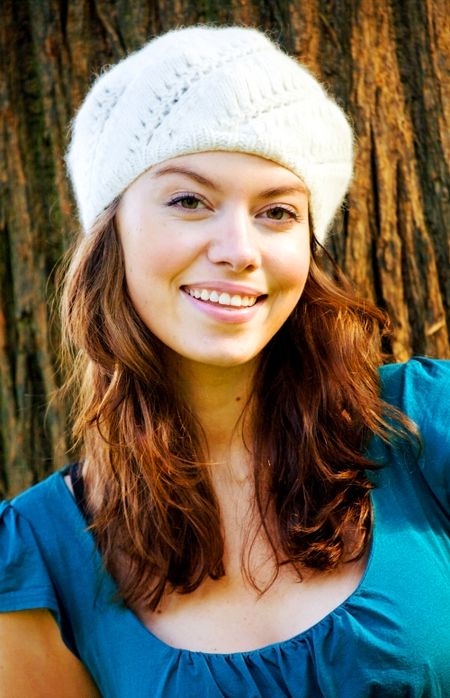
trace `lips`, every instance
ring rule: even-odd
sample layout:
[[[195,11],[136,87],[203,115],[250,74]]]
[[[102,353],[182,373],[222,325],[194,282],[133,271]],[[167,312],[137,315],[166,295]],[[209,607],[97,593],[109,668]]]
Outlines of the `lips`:
[[[267,296],[251,289],[229,289],[225,290],[222,288],[206,288],[201,285],[196,286],[183,286],[181,289],[192,297],[205,303],[218,305],[235,309],[240,308],[246,308],[254,306],[257,301]]]

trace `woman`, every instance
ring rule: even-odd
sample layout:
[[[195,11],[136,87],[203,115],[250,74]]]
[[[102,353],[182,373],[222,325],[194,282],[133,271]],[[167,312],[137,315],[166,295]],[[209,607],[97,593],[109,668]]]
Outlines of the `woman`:
[[[345,281],[334,282],[321,270],[321,246],[351,179],[353,136],[345,115],[312,76],[256,29],[196,27],[167,33],[99,76],[76,117],[67,161],[85,233],[78,242],[65,279],[63,318],[66,346],[76,352],[70,385],[76,391],[74,435],[83,445],[83,461],[64,469],[2,507],[3,576],[0,586],[1,684],[4,695],[147,696],[443,696],[450,690],[448,560],[449,363],[420,359],[381,368],[380,335],[386,329],[382,312],[352,294]]]

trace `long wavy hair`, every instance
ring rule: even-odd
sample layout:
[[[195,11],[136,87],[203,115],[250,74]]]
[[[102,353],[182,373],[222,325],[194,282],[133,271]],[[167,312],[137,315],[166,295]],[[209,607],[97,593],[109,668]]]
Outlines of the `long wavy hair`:
[[[191,593],[208,577],[217,579],[224,575],[224,546],[218,502],[212,485],[201,427],[188,405],[184,403],[164,364],[164,346],[147,328],[132,305],[127,291],[122,250],[115,226],[116,200],[97,222],[88,236],[81,236],[64,271],[62,302],[63,349],[68,376],[65,387],[72,397],[75,442],[81,446],[91,519],[90,525],[108,570],[115,578],[122,560],[118,592],[128,605],[142,604],[154,611],[165,592]],[[382,363],[380,339],[389,330],[385,314],[370,302],[357,297],[341,273],[333,280],[322,268],[323,253],[312,237],[311,266],[301,299],[288,319],[262,352],[251,399],[251,450],[254,476],[254,504],[258,525],[242,554],[243,571],[259,592],[251,562],[251,549],[258,532],[264,532],[274,554],[274,582],[281,565],[290,564],[301,578],[303,569],[331,570],[344,561],[358,559],[367,548],[371,531],[370,481],[365,472],[378,467],[366,456],[366,447],[374,433],[387,441],[394,432],[404,436],[411,427],[405,418],[380,399],[377,367]],[[352,531],[350,546],[347,531]]]

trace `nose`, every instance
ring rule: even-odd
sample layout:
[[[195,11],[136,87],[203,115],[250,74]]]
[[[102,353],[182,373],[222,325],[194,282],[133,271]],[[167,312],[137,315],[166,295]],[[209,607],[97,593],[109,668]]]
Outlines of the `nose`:
[[[229,212],[216,221],[215,229],[208,248],[208,258],[212,263],[226,266],[234,272],[251,271],[257,269],[261,264],[261,253],[259,244],[258,233],[253,224],[251,217],[247,212],[234,210]]]

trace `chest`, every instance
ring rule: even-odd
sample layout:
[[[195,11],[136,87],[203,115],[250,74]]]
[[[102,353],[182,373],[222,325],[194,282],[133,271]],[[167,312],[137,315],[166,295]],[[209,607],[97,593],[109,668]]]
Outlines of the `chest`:
[[[366,559],[342,565],[331,573],[321,573],[304,570],[301,581],[291,565],[280,566],[277,575],[273,551],[261,526],[255,525],[259,520],[257,512],[250,502],[254,501],[252,486],[248,483],[238,488],[224,486],[218,491],[223,532],[225,576],[218,580],[206,579],[198,589],[188,594],[170,593],[164,598],[157,612],[151,612],[143,608],[133,609],[145,627],[169,646],[196,651],[221,653],[249,651],[289,639],[314,625],[351,595],[358,585],[365,569]],[[253,587],[248,578],[249,570],[258,588]],[[266,589],[262,595],[257,589]]]
[[[282,567],[275,581],[262,596],[247,581],[241,570],[235,569],[220,580],[207,580],[195,591],[187,595],[173,593],[165,597],[158,612],[151,612],[141,607],[133,610],[148,630],[169,646],[195,651],[220,653],[245,652],[289,639],[314,625],[349,597],[358,585],[363,574],[366,562],[364,558],[356,562],[346,564],[333,573],[306,574],[301,582],[291,568]],[[258,569],[260,577],[268,578],[273,571],[273,565],[268,561]]]
[[[94,549],[90,537],[79,538],[84,547],[69,558],[78,564],[70,574],[54,580],[66,608],[80,654],[105,695],[129,696],[132,677],[140,677],[135,692],[164,697],[181,695],[194,698],[200,691],[212,696],[273,695],[293,695],[304,698],[314,695],[345,695],[353,698],[407,695],[416,698],[444,695],[450,684],[448,656],[450,651],[449,541],[442,524],[414,504],[413,493],[404,485],[394,491],[390,481],[388,487],[381,484],[374,493],[374,520],[373,539],[369,559],[352,568],[352,576],[318,578],[298,584],[286,574],[259,601],[228,577],[217,586],[203,586],[187,597],[178,597],[159,614],[148,614],[138,609],[129,610],[110,601],[116,589],[110,577],[102,577],[100,585],[94,565],[91,580],[84,578],[80,586],[80,559],[84,559],[83,573],[89,572]],[[233,655],[220,652],[265,646],[260,652]],[[206,654],[174,650],[170,647],[203,648]],[[343,595],[348,600],[340,606]]]

